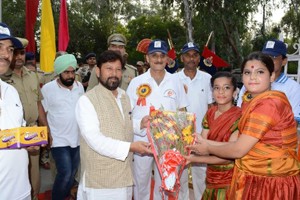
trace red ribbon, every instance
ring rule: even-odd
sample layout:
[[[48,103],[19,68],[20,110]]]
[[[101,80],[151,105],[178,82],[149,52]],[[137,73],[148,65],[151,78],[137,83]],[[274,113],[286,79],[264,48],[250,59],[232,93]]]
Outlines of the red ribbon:
[[[143,97],[139,97],[137,103],[137,105],[142,106],[146,106],[146,98]]]

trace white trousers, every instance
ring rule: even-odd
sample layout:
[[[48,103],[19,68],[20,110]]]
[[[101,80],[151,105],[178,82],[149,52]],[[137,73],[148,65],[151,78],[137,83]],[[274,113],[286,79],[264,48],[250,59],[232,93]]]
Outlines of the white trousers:
[[[199,200],[201,199],[203,194],[206,187],[206,164],[193,164],[192,167],[192,176],[193,188],[194,192],[195,200]]]
[[[134,195],[134,200],[148,200],[150,199],[151,187],[152,169],[154,169],[154,178],[155,182],[153,195],[153,199],[156,200],[161,200],[162,198],[162,194],[160,190],[161,182],[161,177],[154,159],[152,156],[141,156],[137,154],[134,154],[133,168],[134,182],[134,186],[133,188],[134,192],[133,197]],[[181,186],[178,199],[183,200],[188,200],[189,195],[188,190],[188,171],[189,170],[185,169],[181,177],[180,182]],[[169,198],[165,195],[164,198],[166,200]]]
[[[188,175],[188,166],[186,166],[182,173],[180,180],[180,190],[178,198],[178,200],[189,200],[189,192]]]

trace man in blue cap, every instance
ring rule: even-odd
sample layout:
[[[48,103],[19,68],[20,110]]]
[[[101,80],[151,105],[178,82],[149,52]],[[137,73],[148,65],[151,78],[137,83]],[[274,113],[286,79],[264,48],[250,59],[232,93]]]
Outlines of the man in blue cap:
[[[27,149],[21,148],[23,149],[0,149],[0,199],[16,199],[31,200],[31,188],[28,175],[28,165],[29,161]],[[0,117],[0,130],[16,128],[20,127],[24,125],[23,114],[23,108],[18,93],[14,87],[4,82],[0,78],[0,91],[1,101],[0,108],[1,112]],[[6,24],[0,22],[0,76],[7,72],[12,61],[14,50],[14,48],[22,48],[22,43],[11,35],[9,28]]]
[[[275,39],[271,39],[265,43],[263,49],[262,48],[262,53],[266,54],[272,57],[274,63],[275,81],[271,84],[272,90],[277,90],[281,91],[285,93],[292,107],[293,112],[296,120],[297,120],[298,124],[300,123],[300,85],[295,81],[287,77],[282,71],[288,60],[287,57],[287,49],[285,43],[279,40]],[[241,106],[242,102],[242,97],[245,92],[245,87],[243,86],[239,94],[239,98],[237,104],[239,106]]]
[[[189,42],[184,45],[182,49],[180,58],[184,65],[184,69],[177,74],[184,85],[185,91],[187,95],[189,102],[189,106],[187,107],[187,111],[196,114],[196,123],[197,133],[201,133],[202,129],[202,120],[209,106],[213,103],[212,94],[210,83],[211,75],[205,72],[199,70],[198,67],[200,60],[200,52],[199,48],[194,42]],[[206,168],[206,164],[192,164],[192,175],[193,187],[195,199],[200,199],[205,189]],[[179,199],[187,200],[189,196],[188,183],[188,177],[187,168],[183,172],[181,179],[181,191]]]
[[[174,111],[181,110],[185,110],[185,108],[188,104],[183,85],[176,75],[168,73],[165,69],[168,57],[167,53],[168,49],[166,42],[159,40],[153,40],[149,45],[146,59],[150,66],[149,70],[143,74],[137,77],[132,79],[126,92],[130,99],[132,109],[131,116],[133,121],[134,137],[134,141],[142,141],[149,142],[146,133],[146,129],[149,119],[150,106],[154,106],[156,110],[164,106],[164,110]],[[139,154],[134,154],[133,170],[135,183],[134,190],[134,200],[149,200],[151,191],[151,177],[153,166],[153,156],[142,156]],[[160,192],[161,178],[156,164],[154,164],[154,178],[155,182],[153,199],[158,200],[163,198]]]
[[[18,37],[17,39],[21,41],[23,47],[15,47],[14,52],[13,58],[11,63],[10,68],[4,76],[9,79],[6,81],[11,85],[18,91],[23,108],[24,112],[24,118],[26,122],[26,127],[35,126],[48,126],[44,110],[41,103],[42,97],[41,93],[39,80],[36,72],[31,71],[25,67],[25,49],[28,43],[27,39]],[[30,166],[29,170],[30,180],[32,188],[32,196],[33,200],[37,200],[40,188],[40,182],[39,157],[39,150],[38,152],[29,153],[29,160]]]

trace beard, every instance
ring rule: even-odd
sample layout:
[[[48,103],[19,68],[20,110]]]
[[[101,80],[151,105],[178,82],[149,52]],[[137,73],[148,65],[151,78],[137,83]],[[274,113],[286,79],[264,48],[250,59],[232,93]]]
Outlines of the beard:
[[[72,86],[75,80],[75,78],[72,78],[64,79],[61,75],[60,73],[59,77],[61,82],[64,86],[68,87]]]
[[[102,80],[100,76],[99,81],[105,88],[106,88],[111,91],[115,90],[119,87],[121,80],[117,77],[110,77],[106,79],[108,80]]]

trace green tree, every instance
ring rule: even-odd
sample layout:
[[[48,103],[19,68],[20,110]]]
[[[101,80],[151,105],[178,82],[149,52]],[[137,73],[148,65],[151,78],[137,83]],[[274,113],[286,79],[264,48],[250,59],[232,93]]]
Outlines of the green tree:
[[[282,17],[281,25],[283,28],[283,30],[287,36],[288,34],[292,39],[293,42],[297,41],[300,37],[300,0],[291,0],[289,7],[290,8],[285,14],[283,18]]]
[[[244,50],[249,50],[249,44],[247,48],[242,48],[244,42],[249,41],[247,38],[249,29],[248,27],[250,14],[256,11],[258,5],[263,1],[255,0],[229,0],[225,1],[219,0],[194,0],[192,8],[193,14],[194,38],[196,42],[202,46],[206,44],[209,35],[212,30],[214,33],[214,37],[210,44],[210,48],[216,51],[216,53],[231,64],[234,68],[239,66],[245,53]],[[162,3],[169,6],[172,5],[177,4],[181,5],[181,16],[184,16],[184,11],[182,1],[178,0],[162,0]]]
[[[132,20],[127,24],[128,33],[130,33],[128,38],[129,42],[127,47],[127,51],[129,54],[129,63],[135,63],[139,60],[144,60],[143,56],[144,55],[136,51],[137,44],[144,38],[155,39],[161,39],[167,42],[168,34],[167,30],[169,30],[176,50],[178,53],[185,42],[185,34],[184,36],[185,31],[183,27],[178,19],[167,19],[162,21],[161,15],[148,16],[143,15],[134,20]]]
[[[13,0],[15,1],[9,0],[2,0],[2,22],[6,23],[10,28],[13,35],[21,37],[25,37],[25,1],[23,0]]]

